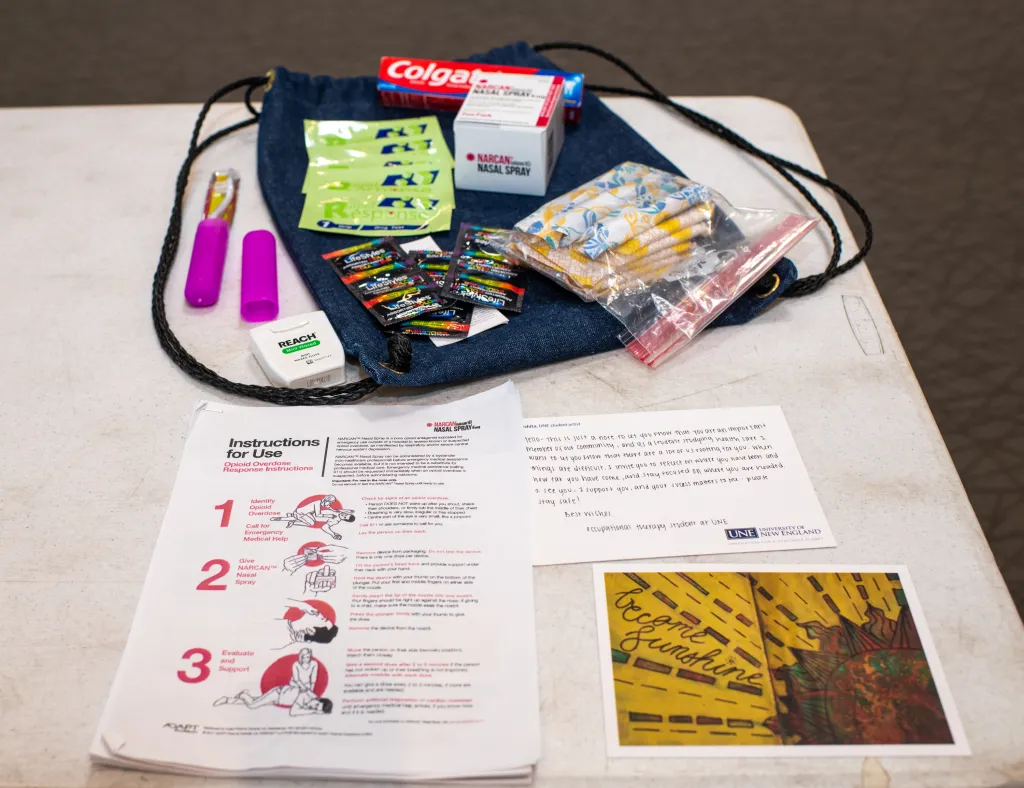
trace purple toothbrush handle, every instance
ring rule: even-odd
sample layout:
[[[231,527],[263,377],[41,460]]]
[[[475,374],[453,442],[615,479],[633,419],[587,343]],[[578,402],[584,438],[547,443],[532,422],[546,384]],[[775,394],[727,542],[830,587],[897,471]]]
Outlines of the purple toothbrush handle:
[[[230,224],[224,219],[210,218],[202,220],[197,227],[184,293],[189,304],[196,307],[213,306],[219,298],[226,256]]]

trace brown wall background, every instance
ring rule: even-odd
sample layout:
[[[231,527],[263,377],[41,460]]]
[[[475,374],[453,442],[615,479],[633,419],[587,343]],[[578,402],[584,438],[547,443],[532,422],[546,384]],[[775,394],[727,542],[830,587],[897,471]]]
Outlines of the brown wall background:
[[[858,196],[876,223],[876,246],[868,262],[1019,608],[1024,608],[1024,291],[1020,217],[1024,209],[1024,91],[1023,3],[1016,0],[674,0],[571,2],[532,0],[461,2],[393,0],[222,1],[3,0],[0,4],[0,106],[196,102],[230,79],[264,72],[273,65],[336,75],[374,73],[381,54],[450,58],[520,39],[529,41],[580,40],[612,50],[671,95],[761,95],[788,104],[802,117],[829,174]],[[627,84],[613,69],[583,55],[558,54],[559,62],[605,84]]]

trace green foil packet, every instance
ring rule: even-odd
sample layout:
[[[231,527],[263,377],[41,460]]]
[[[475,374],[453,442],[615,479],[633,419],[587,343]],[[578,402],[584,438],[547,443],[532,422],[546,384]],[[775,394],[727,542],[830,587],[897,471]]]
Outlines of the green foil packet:
[[[451,171],[446,167],[423,165],[416,168],[391,168],[350,170],[337,172],[329,171],[325,174],[317,174],[307,178],[308,186],[306,193],[309,197],[316,196],[321,197],[331,192],[340,197],[344,193],[370,193],[413,190],[417,194],[427,194],[434,193],[446,196],[453,196],[454,188]]]
[[[319,231],[370,236],[399,236],[428,234],[450,230],[455,195],[435,191],[432,186],[399,189],[381,189],[371,192],[325,190],[322,194],[307,194],[299,224],[300,228]]]
[[[405,140],[424,137],[442,138],[442,134],[436,115],[422,117],[380,121],[329,120],[305,120],[304,127],[306,148],[310,150],[335,147],[355,143],[373,142],[379,140]]]
[[[302,189],[306,196],[299,226],[304,229],[371,236],[410,235],[445,231],[449,229],[455,201],[451,170],[454,162],[435,116],[387,121],[305,120],[304,135],[309,161]]]
[[[442,135],[404,140],[378,140],[326,148],[308,149],[310,166],[321,166],[354,161],[368,162],[374,157],[382,157],[399,158],[409,156],[434,157],[439,163],[446,163],[453,167],[454,161]]]
[[[364,177],[358,171],[391,170],[397,168],[403,170],[412,170],[446,168],[450,171],[452,166],[434,156],[408,156],[392,156],[370,157],[322,165],[309,164],[302,188],[303,193],[308,192],[312,183],[327,180],[344,179],[348,177]]]

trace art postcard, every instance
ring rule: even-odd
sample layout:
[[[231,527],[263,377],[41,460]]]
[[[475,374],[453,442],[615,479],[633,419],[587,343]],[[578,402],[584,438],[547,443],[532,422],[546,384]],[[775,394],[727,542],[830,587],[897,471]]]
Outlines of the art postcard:
[[[594,566],[608,755],[619,757],[946,755],[969,754],[967,742],[906,567],[772,566],[649,563]]]

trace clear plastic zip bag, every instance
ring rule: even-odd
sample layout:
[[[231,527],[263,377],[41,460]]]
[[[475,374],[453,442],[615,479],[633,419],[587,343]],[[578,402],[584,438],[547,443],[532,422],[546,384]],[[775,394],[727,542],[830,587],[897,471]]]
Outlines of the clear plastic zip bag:
[[[777,211],[735,208],[713,190],[677,175],[629,162],[550,202],[517,224],[508,242],[510,252],[524,264],[549,277],[587,301],[597,301],[625,326],[620,338],[633,355],[653,368],[676,353],[773,267],[777,261],[813,228],[817,220]]]

